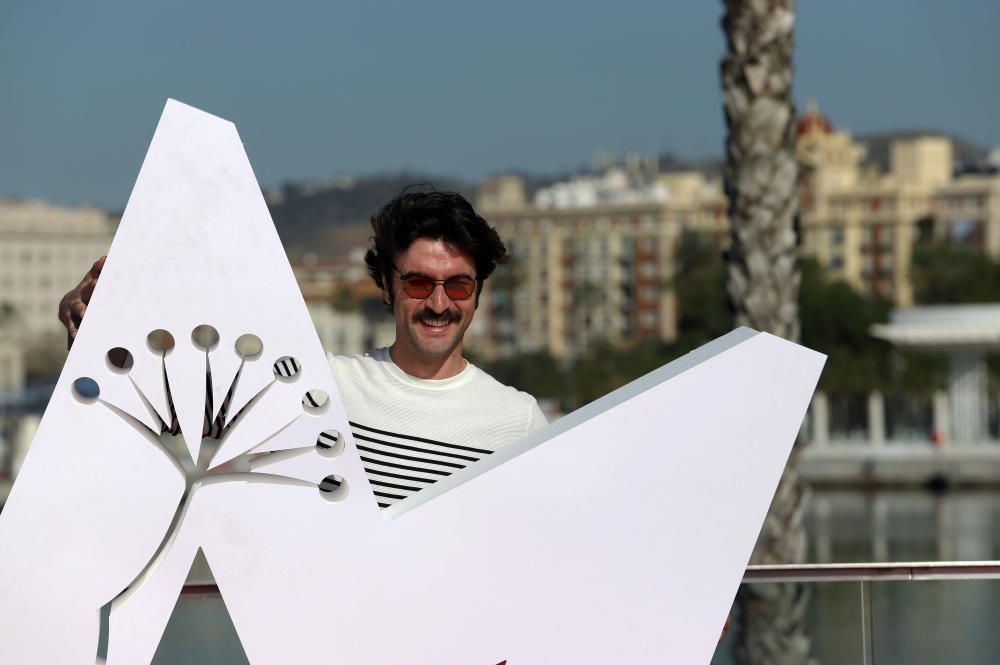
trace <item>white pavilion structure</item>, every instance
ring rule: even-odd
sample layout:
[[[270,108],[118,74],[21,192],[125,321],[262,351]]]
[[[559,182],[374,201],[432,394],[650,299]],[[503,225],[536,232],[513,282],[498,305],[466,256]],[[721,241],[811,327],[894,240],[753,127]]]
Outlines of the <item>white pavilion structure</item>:
[[[985,358],[988,353],[1000,351],[1000,304],[970,304],[924,306],[893,310],[889,323],[876,325],[871,328],[872,334],[899,347],[946,353],[949,359],[947,426],[946,430],[950,441],[966,443],[984,443],[988,441],[988,376]]]

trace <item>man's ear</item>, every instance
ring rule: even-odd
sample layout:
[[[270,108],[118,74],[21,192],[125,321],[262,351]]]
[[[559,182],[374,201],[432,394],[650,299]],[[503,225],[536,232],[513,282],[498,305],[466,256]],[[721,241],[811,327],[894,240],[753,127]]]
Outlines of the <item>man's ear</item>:
[[[380,286],[381,288],[381,299],[383,304],[391,308],[393,304],[392,283],[391,275],[383,274]]]

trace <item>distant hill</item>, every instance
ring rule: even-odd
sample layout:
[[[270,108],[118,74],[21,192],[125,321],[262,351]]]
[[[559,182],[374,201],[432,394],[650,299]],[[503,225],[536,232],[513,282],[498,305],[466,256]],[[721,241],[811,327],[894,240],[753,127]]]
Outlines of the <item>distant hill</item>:
[[[267,191],[265,195],[278,232],[289,256],[293,258],[309,253],[324,257],[333,257],[342,255],[353,246],[364,243],[370,232],[369,219],[381,206],[408,186],[429,182],[438,189],[459,191],[469,198],[474,197],[475,186],[452,178],[405,172],[396,174],[343,178],[327,183],[286,184],[278,188]]]

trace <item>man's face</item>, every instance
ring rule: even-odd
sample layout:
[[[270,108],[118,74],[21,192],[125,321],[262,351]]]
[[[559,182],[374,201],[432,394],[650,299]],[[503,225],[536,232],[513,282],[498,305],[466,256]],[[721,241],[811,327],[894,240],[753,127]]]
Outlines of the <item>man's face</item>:
[[[440,360],[461,349],[462,339],[471,322],[475,309],[476,294],[464,300],[453,300],[445,292],[443,284],[436,284],[433,291],[428,297],[421,299],[407,296],[400,275],[423,275],[435,280],[446,280],[456,276],[477,277],[473,259],[465,252],[445,241],[419,237],[407,249],[396,256],[395,265],[399,272],[391,274],[385,282],[390,291],[396,325],[396,346],[403,346],[399,350],[424,360]]]

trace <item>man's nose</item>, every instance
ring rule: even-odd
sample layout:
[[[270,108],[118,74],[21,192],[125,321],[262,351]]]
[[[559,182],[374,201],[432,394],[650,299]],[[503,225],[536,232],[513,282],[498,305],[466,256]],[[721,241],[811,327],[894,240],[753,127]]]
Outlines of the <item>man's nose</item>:
[[[436,313],[442,313],[448,310],[452,303],[451,299],[446,294],[443,283],[437,283],[430,295],[426,298],[426,305]]]

